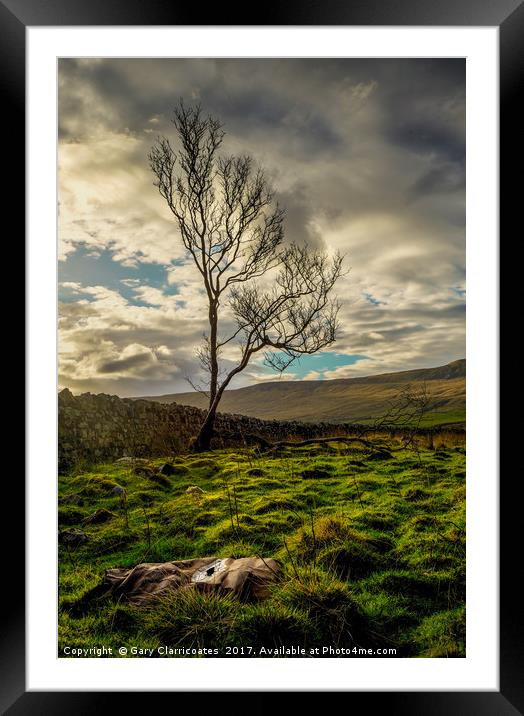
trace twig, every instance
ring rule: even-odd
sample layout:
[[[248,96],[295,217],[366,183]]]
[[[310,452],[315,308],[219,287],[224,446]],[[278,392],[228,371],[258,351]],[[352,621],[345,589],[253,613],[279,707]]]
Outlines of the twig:
[[[236,488],[234,484],[233,487],[233,492],[235,508],[237,526],[239,530],[240,528],[239,521],[238,508],[236,492]]]
[[[297,580],[302,584],[302,580],[301,580],[297,570],[290,552],[286,541],[283,537],[283,542],[287,553],[296,576]]]

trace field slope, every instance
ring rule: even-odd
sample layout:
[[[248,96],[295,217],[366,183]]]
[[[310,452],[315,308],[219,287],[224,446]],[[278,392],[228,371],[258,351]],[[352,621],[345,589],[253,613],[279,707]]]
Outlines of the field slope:
[[[249,645],[257,657],[261,648],[277,648],[286,644],[306,647],[365,648],[367,655],[376,657],[378,649],[390,648],[389,657],[461,657],[465,655],[465,449],[451,433],[445,441],[410,452],[391,444],[391,454],[340,445],[327,449],[304,448],[265,456],[247,449],[181,456],[174,460],[174,474],[161,480],[152,477],[162,460],[150,460],[151,471],[118,463],[93,466],[59,478],[59,529],[83,529],[88,539],[76,549],[59,546],[59,654],[65,657],[72,644],[94,656],[101,645],[113,648],[126,647],[156,650],[161,645],[192,648],[219,647],[224,657],[228,646]],[[241,557],[256,555],[278,559],[285,574],[265,603],[251,603],[200,592],[178,592],[147,609],[119,602],[95,601],[81,609],[82,597],[100,582],[106,568],[208,556]],[[102,524],[85,524],[85,517],[104,507],[112,517]],[[187,494],[190,485],[198,485],[203,493]],[[116,485],[125,489],[126,500],[114,492]]]
[[[417,390],[425,385],[431,401],[431,409],[423,424],[430,425],[465,422],[465,386],[466,360],[461,359],[440,367],[398,372],[357,378],[316,381],[277,381],[226,391],[220,404],[221,412],[251,416],[263,419],[296,420],[307,422],[367,422],[385,413],[388,403],[408,385]],[[198,393],[189,392],[159,396],[148,396],[147,400],[168,403],[172,402],[202,408],[206,408],[206,397]]]

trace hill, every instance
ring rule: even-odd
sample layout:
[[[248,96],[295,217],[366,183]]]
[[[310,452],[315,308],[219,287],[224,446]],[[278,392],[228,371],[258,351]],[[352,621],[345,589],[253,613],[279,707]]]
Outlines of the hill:
[[[430,397],[431,409],[424,421],[425,425],[465,422],[465,389],[466,359],[461,359],[439,367],[398,372],[356,378],[314,381],[274,381],[226,391],[220,404],[220,411],[265,419],[296,420],[307,422],[317,422],[322,421],[336,423],[351,421],[360,422],[370,421],[384,413],[390,401],[409,385],[416,390],[425,386]],[[150,396],[142,399],[163,403],[176,403],[202,408],[206,407],[206,397],[195,392]]]

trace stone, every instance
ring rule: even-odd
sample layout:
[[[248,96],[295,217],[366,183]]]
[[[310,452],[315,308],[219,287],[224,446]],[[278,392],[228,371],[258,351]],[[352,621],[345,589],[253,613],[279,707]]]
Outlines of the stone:
[[[82,544],[88,540],[87,535],[82,531],[78,529],[67,529],[59,532],[58,538],[59,544],[66,546],[78,546]]]
[[[206,414],[204,410],[174,403],[170,404],[122,399],[115,396],[85,394],[73,396],[66,388],[58,394],[58,461],[61,474],[68,472],[76,465],[86,462],[107,462],[117,460],[117,464],[134,466],[141,463],[138,458],[132,457],[130,453],[151,458],[167,456],[164,435],[176,436],[182,451],[188,448],[192,437],[197,434]],[[268,421],[219,413],[215,426],[220,445],[231,447],[243,445],[257,435],[270,442],[291,438],[296,440],[333,435],[334,430],[342,435],[355,428],[347,424],[335,426],[325,423],[312,424],[293,421]],[[190,470],[210,467],[210,471],[219,467],[200,462],[203,458],[193,460]],[[458,441],[462,441],[466,435],[463,427],[455,429]]]
[[[132,568],[116,568],[106,570],[102,586],[107,586],[105,596],[127,601],[139,605],[150,603],[156,597],[182,589],[196,589],[209,592],[215,591],[221,594],[234,594],[244,601],[258,601],[268,597],[270,585],[277,581],[282,573],[279,564],[273,558],[247,557],[238,559],[209,557],[160,563],[141,563]],[[95,591],[100,595],[100,586]]]
[[[187,488],[186,493],[191,494],[203,494],[204,490],[198,486],[192,485]]]
[[[72,393],[68,388],[64,388],[63,390],[59,392],[59,401],[62,406],[73,406],[75,403],[75,399]]]
[[[176,471],[173,465],[169,463],[164,463],[159,469],[158,471],[160,474],[168,476],[173,475],[177,472]]]
[[[120,496],[125,494],[126,492],[125,488],[117,484],[111,489],[112,494]]]
[[[127,456],[125,456],[120,458],[115,461],[116,464],[128,465],[132,466],[137,465],[143,465],[147,464],[147,460],[142,458],[138,458]]]
[[[105,508],[99,508],[92,514],[83,520],[83,524],[97,524],[104,523],[116,516],[113,513]]]

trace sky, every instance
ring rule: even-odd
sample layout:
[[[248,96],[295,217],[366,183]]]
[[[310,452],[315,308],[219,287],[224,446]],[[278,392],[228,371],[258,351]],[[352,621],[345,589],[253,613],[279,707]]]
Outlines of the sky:
[[[346,271],[333,290],[340,303],[340,329],[336,342],[323,352],[303,358],[280,375],[256,359],[230,384],[232,389],[268,380],[325,380],[436,366],[465,357],[465,60],[455,59],[63,59],[59,60],[59,270],[59,386],[77,393],[88,392],[133,396],[183,392],[200,379],[195,352],[206,329],[206,301],[198,272],[183,249],[175,220],[154,185],[147,155],[157,136],[168,136],[176,147],[176,136],[171,120],[178,100],[200,103],[205,113],[218,117],[226,132],[224,154],[249,154],[265,172],[285,213],[285,238],[333,253],[343,251]],[[229,343],[224,358],[226,367],[235,365],[239,347]],[[232,319],[225,310],[221,327],[226,333]]]

